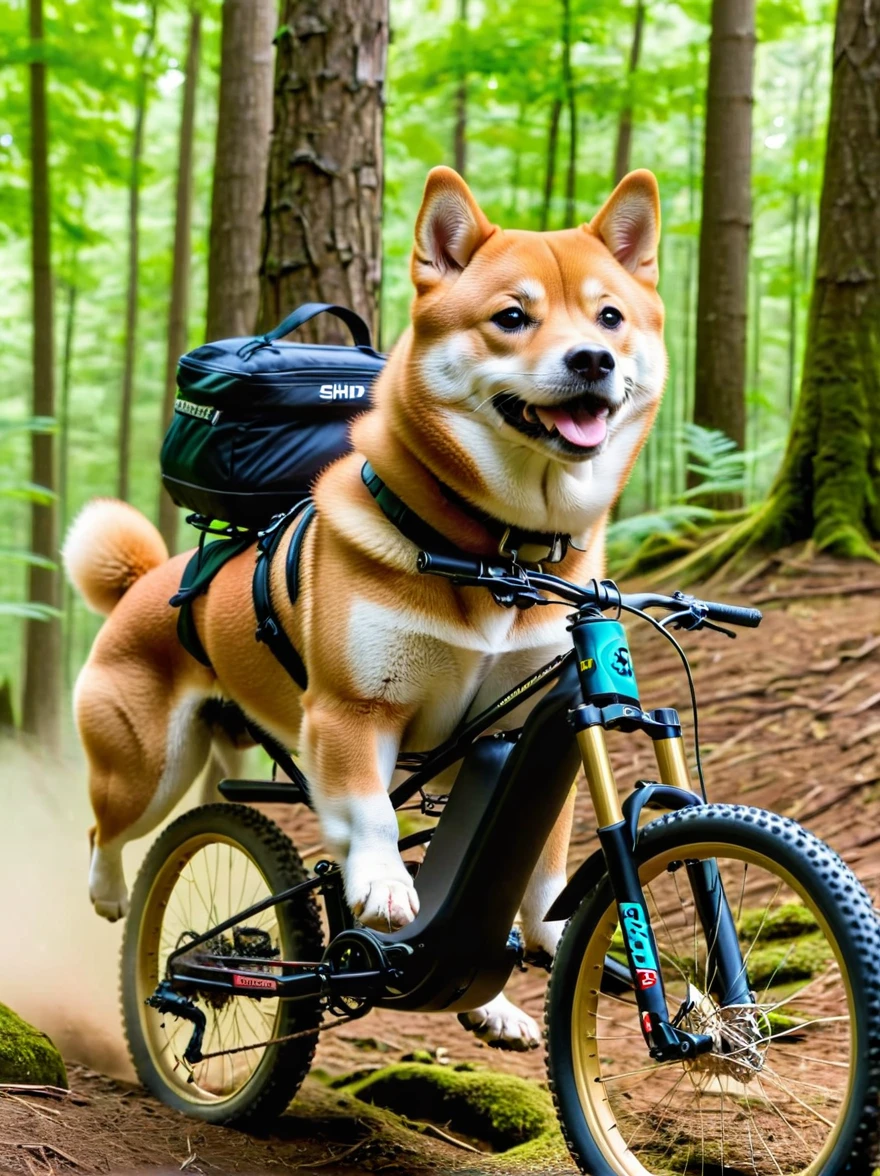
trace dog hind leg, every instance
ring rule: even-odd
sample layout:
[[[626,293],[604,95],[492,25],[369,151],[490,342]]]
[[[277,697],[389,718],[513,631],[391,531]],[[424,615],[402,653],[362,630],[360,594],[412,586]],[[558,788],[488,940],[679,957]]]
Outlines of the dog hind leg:
[[[549,965],[553,958],[564,926],[564,921],[546,922],[544,916],[567,883],[566,869],[569,843],[574,813],[576,790],[573,786],[546,842],[530,879],[521,905],[520,916],[527,958],[531,957]]]
[[[520,913],[527,954],[549,963],[553,959],[564,922],[544,923],[544,915],[566,883],[566,859],[574,809],[575,791],[573,787],[541,853],[523,899]],[[502,992],[491,1001],[479,1008],[459,1015],[459,1020],[463,1027],[491,1046],[513,1050],[525,1050],[537,1047],[540,1042],[540,1030],[534,1019],[514,1005]]]
[[[501,993],[486,1004],[474,1010],[459,1014],[458,1018],[462,1026],[490,1046],[515,1051],[524,1051],[536,1048],[540,1045],[541,1032],[535,1020],[512,1003],[504,994]]]
[[[122,861],[122,849],[130,841],[152,832],[176,805],[201,771],[210,750],[210,732],[199,716],[204,697],[194,692],[169,701],[165,682],[165,695],[155,682],[133,682],[129,674],[123,689],[114,689],[113,681],[99,681],[78,690],[77,708],[80,731],[90,766],[89,790],[97,822],[91,834],[92,851],[89,878],[89,895],[97,913],[113,922],[127,913],[128,899]],[[154,704],[147,709],[140,706],[138,714],[132,714],[130,698],[142,702],[146,697]]]

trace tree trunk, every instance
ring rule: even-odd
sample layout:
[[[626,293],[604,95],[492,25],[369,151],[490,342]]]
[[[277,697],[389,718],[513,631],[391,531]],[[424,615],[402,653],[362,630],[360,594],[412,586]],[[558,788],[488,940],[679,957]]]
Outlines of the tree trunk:
[[[77,302],[78,298],[77,251],[75,247],[72,262],[70,279],[66,284],[67,301],[65,311],[64,342],[61,369],[61,398],[59,416],[59,441],[58,510],[62,534],[66,532],[70,517],[69,485],[70,449],[70,396]],[[71,687],[71,664],[70,655],[72,640],[74,595],[70,584],[64,579],[62,587],[63,629],[62,656],[62,675],[65,690]]]
[[[838,6],[825,168],[820,206],[817,260],[800,393],[788,447],[764,525],[765,537],[776,546],[812,537],[818,547],[840,555],[877,557],[868,540],[880,538],[880,235],[880,128],[877,118],[877,96],[880,91],[880,10],[876,0],[841,0]]]
[[[761,443],[761,419],[762,415],[761,392],[761,331],[763,284],[762,270],[760,258],[754,258],[752,282],[753,287],[751,315],[749,324],[752,336],[751,370],[749,381],[752,405],[751,418],[749,429],[749,446],[756,451]],[[757,463],[752,462],[750,474],[750,496],[754,499],[756,487]]]
[[[44,59],[42,0],[29,0],[29,31],[34,60],[29,64],[33,334],[32,346],[33,378],[32,409],[35,416],[53,417],[55,410],[52,270],[51,262],[46,69]],[[29,619],[26,630],[22,728],[50,751],[60,744],[61,634],[58,617],[42,621]],[[31,508],[31,551],[54,561],[58,555],[56,504],[42,505],[34,503]],[[52,490],[55,485],[53,434],[34,432],[31,441],[31,480]],[[59,576],[56,569],[30,566],[28,580],[29,601],[58,608]]]
[[[876,117],[880,78],[880,13],[877,0],[838,0],[827,145],[819,217],[817,257],[799,398],[781,468],[765,504],[751,517],[687,559],[676,570],[676,576],[702,577],[726,562],[740,560],[758,546],[773,550],[812,538],[816,548],[846,557],[880,558],[871,542],[880,538],[880,306],[880,122]]]
[[[153,2],[149,10],[149,23],[146,40],[140,58],[134,125],[132,137],[128,227],[129,236],[125,331],[125,347],[118,436],[117,496],[126,501],[129,494],[131,424],[138,307],[139,217],[140,179],[143,135],[148,93],[149,61],[155,36],[157,17],[157,3]]]
[[[257,322],[260,289],[259,280],[261,217],[266,198],[266,181],[272,120],[274,53],[273,39],[278,28],[278,0],[224,0],[222,11],[222,35],[218,114],[208,264],[207,339],[212,340],[253,334]]]
[[[176,391],[176,375],[178,359],[187,347],[188,300],[190,275],[192,185],[195,106],[200,54],[201,12],[196,4],[191,8],[180,127],[171,292],[169,312],[165,382],[161,421],[162,433],[166,430],[171,418]],[[159,529],[171,554],[175,554],[180,513],[168,493],[160,488],[158,509]]]
[[[631,148],[633,124],[633,109],[632,88],[633,76],[638,70],[645,17],[645,0],[638,0],[635,14],[628,70],[626,102],[621,110],[618,123],[614,168],[614,184],[618,184],[631,169]]]
[[[572,38],[571,31],[571,0],[562,0],[562,81],[568,115],[569,131],[569,149],[566,178],[565,207],[564,227],[573,227],[575,223],[577,154],[577,115],[576,98],[571,61]]]
[[[382,210],[384,86],[389,27],[388,0],[284,0],[282,24],[277,41],[274,130],[269,160],[268,189],[261,280],[261,325],[267,330],[304,301],[345,304],[359,313],[376,333],[381,275],[381,214]],[[324,315],[299,330],[298,339],[317,341],[349,341],[346,330],[335,318]]]
[[[466,70],[462,67],[459,74],[455,97],[454,158],[454,168],[463,178],[466,174],[467,136],[467,103],[468,95]],[[458,20],[462,38],[466,32],[468,20],[468,0],[458,0]]]
[[[700,426],[721,430],[741,448],[745,445],[745,395],[747,348],[746,339],[749,242],[751,223],[751,153],[752,93],[755,41],[755,0],[713,0],[706,118],[703,193],[699,259],[694,421]],[[739,504],[731,495],[717,506],[733,507]]]
[[[548,131],[547,150],[547,160],[545,174],[545,181],[540,220],[540,231],[545,231],[549,228],[550,215],[555,178],[559,126],[562,108],[562,101],[558,96],[553,99],[551,110]]]

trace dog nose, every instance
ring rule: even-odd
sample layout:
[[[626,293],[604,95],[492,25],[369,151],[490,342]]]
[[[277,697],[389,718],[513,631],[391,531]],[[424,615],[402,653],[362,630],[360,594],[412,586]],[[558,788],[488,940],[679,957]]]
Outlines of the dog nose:
[[[564,357],[565,364],[571,371],[591,381],[597,381],[601,380],[612,372],[615,366],[615,360],[611,353],[602,347],[583,344],[571,348]]]

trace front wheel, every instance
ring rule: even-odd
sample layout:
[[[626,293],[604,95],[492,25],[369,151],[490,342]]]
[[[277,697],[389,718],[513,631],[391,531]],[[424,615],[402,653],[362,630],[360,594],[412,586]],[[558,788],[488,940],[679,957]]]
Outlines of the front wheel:
[[[640,833],[636,858],[655,937],[670,1013],[686,1031],[712,1035],[712,1051],[688,1062],[656,1063],[648,1055],[633,993],[603,982],[606,956],[625,961],[617,911],[607,877],[585,898],[565,929],[554,963],[546,1010],[549,1078],[563,1130],[573,1156],[583,1172],[598,1176],[673,1176],[726,1173],[735,1176],[871,1176],[877,1159],[880,1068],[880,934],[871,901],[852,873],[828,847],[790,820],[750,808],[714,804],[685,810],[656,820]],[[754,1004],[721,1008],[709,969],[712,958],[688,882],[688,863],[715,860],[736,925]]]

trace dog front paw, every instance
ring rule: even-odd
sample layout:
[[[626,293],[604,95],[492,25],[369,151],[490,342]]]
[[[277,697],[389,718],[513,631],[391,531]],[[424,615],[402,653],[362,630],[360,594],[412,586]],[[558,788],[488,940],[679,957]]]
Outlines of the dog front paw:
[[[534,1019],[515,1006],[501,993],[487,1004],[476,1009],[459,1014],[458,1020],[465,1028],[491,1047],[515,1051],[525,1051],[537,1048],[541,1040],[540,1030]]]
[[[419,910],[419,897],[407,874],[404,879],[397,876],[374,879],[357,886],[347,886],[351,908],[356,918],[367,927],[386,932],[399,929],[412,922]]]

